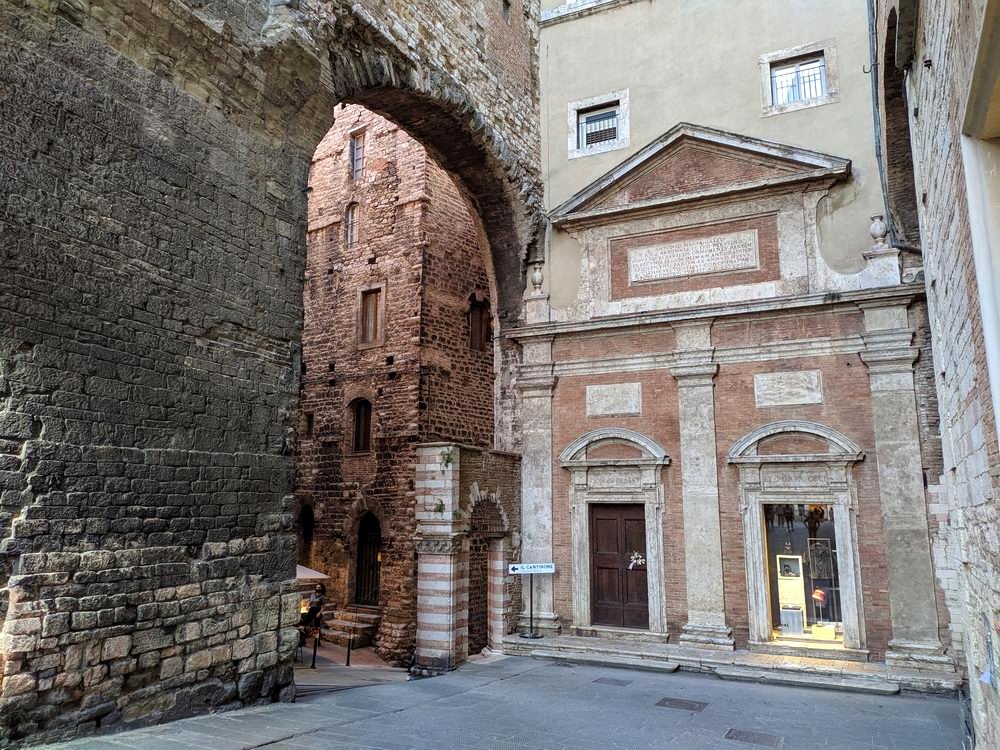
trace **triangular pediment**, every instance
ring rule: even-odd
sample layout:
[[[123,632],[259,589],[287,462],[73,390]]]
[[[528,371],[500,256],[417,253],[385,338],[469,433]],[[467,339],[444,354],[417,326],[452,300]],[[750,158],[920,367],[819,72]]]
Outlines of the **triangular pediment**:
[[[714,129],[681,123],[584,189],[554,211],[551,218],[557,223],[688,201],[783,187],[792,184],[843,179],[850,174],[850,160]]]

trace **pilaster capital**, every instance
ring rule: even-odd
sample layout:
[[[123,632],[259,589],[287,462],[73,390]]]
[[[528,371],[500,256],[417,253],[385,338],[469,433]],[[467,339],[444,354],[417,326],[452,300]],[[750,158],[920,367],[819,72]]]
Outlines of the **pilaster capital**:
[[[550,398],[559,378],[553,374],[554,366],[550,363],[542,365],[522,365],[519,370],[518,376],[515,386],[524,398]]]
[[[415,538],[415,547],[418,555],[428,554],[431,555],[454,555],[464,551],[466,538],[465,534],[451,534],[453,535],[425,536]]]
[[[678,387],[707,386],[712,386],[719,367],[718,363],[712,362],[710,354],[708,358],[698,357],[686,357],[678,360],[676,364],[670,368],[670,372],[678,382]]]

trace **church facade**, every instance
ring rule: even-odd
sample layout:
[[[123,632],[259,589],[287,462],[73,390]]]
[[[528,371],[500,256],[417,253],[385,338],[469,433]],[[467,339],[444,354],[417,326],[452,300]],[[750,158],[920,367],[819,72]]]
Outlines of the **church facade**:
[[[821,8],[793,29],[767,30],[726,45],[728,68],[711,73],[723,49],[685,39],[686,24],[722,22],[719,9],[689,12],[641,2],[543,7],[542,56],[543,167],[550,225],[546,262],[536,266],[526,296],[526,325],[514,334],[524,351],[517,381],[523,401],[523,560],[554,560],[557,572],[539,590],[548,633],[614,643],[669,644],[679,651],[743,652],[884,664],[888,675],[924,675],[911,681],[956,686],[960,646],[953,634],[954,594],[945,583],[953,571],[938,483],[942,462],[920,249],[892,241],[886,220],[873,144],[870,78],[854,72],[868,57],[863,8]],[[642,38],[623,43],[634,28],[663,29],[678,48],[654,61]],[[668,74],[675,57],[704,74],[698,79]],[[614,49],[620,64],[611,72],[600,61]]]

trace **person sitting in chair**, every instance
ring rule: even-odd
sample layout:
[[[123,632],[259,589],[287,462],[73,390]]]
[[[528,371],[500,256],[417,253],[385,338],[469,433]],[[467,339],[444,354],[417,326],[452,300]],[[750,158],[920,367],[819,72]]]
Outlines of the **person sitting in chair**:
[[[319,626],[319,616],[325,604],[325,586],[322,584],[316,584],[313,593],[309,596],[307,612],[303,613],[298,624],[301,627]]]

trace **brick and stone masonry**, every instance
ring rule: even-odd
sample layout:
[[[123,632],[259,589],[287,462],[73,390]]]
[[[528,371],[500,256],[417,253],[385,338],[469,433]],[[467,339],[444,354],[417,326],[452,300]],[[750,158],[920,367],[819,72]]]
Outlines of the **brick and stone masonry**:
[[[360,106],[338,107],[335,125],[319,145],[311,169],[303,347],[303,369],[296,510],[316,520],[311,543],[300,548],[300,561],[331,576],[331,602],[342,609],[355,605],[359,523],[366,512],[374,514],[381,526],[382,540],[378,600],[381,622],[375,641],[378,654],[395,664],[410,664],[415,643],[418,578],[414,544],[416,525],[414,512],[415,444],[441,441],[491,448],[494,430],[494,344],[490,338],[473,347],[474,307],[492,319],[495,293],[487,247],[477,215],[451,178],[399,127]],[[362,291],[380,289],[381,332],[374,343],[362,343],[359,332]],[[360,398],[371,404],[371,450],[355,451],[353,406]],[[488,539],[473,547],[473,584],[484,614]],[[351,171],[351,138],[364,140],[364,171],[356,180]],[[348,244],[347,207],[355,205],[358,241]],[[479,479],[484,490],[496,487],[500,474]],[[509,489],[500,496],[513,503],[518,493]]]
[[[920,3],[890,1],[878,4],[879,111],[889,203],[900,240],[918,244],[923,256],[935,367],[931,374],[937,390],[943,456],[942,475],[929,475],[933,491],[935,555],[945,600],[961,615],[951,620],[952,640],[964,651],[978,747],[1000,746],[1000,682],[997,678],[1000,637],[1000,553],[995,539],[1000,518],[996,501],[1000,494],[1000,447],[987,367],[987,355],[977,282],[962,143],[964,122],[980,44],[991,45],[983,37],[996,13],[995,5],[984,2],[956,4],[932,0]],[[990,681],[979,680],[985,672],[993,675]]]
[[[494,302],[502,328],[517,318],[523,287],[523,259],[537,243],[540,203],[534,49],[536,3],[515,2],[511,23],[475,4],[445,0],[206,3],[60,2],[46,5],[6,0],[0,4],[0,167],[4,180],[0,228],[0,611],[0,717],[5,741],[46,740],[265,700],[290,698],[297,603],[293,522],[294,432],[299,388],[308,169],[317,145],[332,125],[337,101],[366,102],[409,129],[463,185],[483,222],[498,280]],[[505,445],[516,441],[509,394],[500,410]]]

